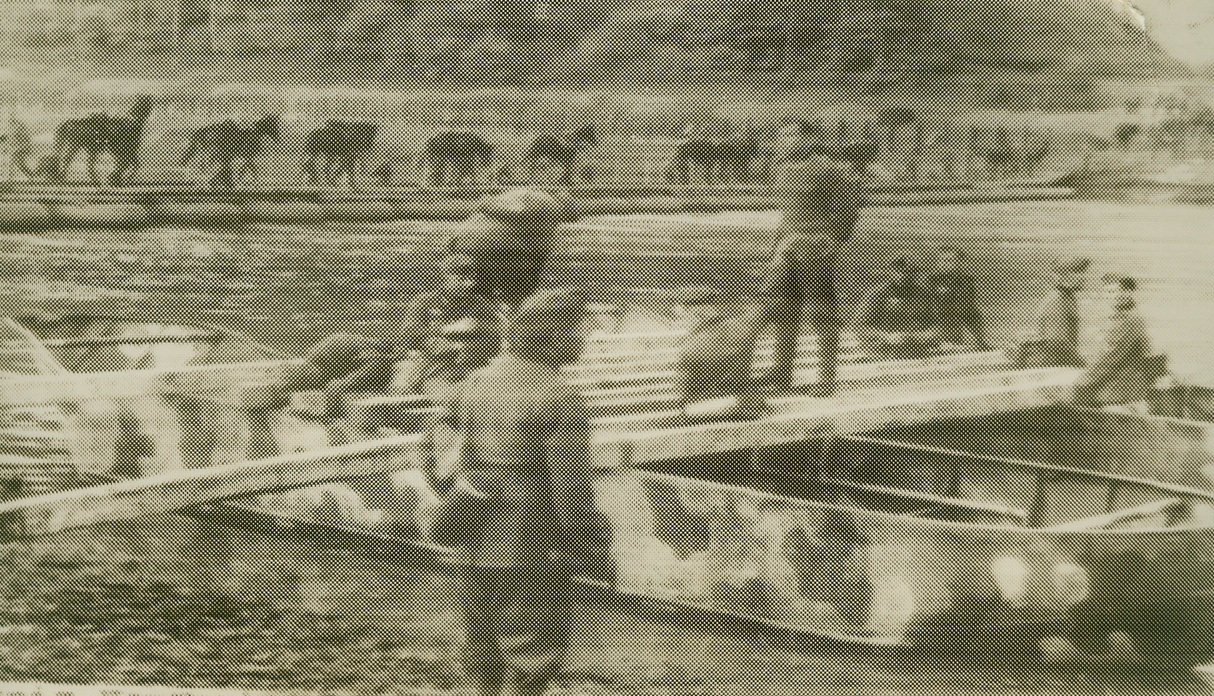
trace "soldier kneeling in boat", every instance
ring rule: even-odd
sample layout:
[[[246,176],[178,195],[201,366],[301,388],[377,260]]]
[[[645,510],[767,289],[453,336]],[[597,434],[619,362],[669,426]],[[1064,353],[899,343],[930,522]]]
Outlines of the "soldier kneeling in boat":
[[[449,387],[463,379],[468,373],[488,363],[501,350],[499,305],[489,298],[478,284],[478,266],[468,255],[451,254],[442,261],[443,280],[440,289],[419,294],[404,311],[405,319],[398,342],[352,334],[338,334],[327,337],[311,347],[301,364],[288,366],[279,379],[267,386],[248,390],[242,399],[256,437],[268,437],[268,414],[289,405],[292,392],[322,390],[324,397],[321,418],[328,422],[342,418],[348,393],[394,391],[426,394],[436,401],[446,398]],[[270,456],[276,452],[272,442],[250,442],[250,456]],[[393,385],[401,359],[407,359],[410,368],[403,379]],[[331,438],[335,438],[339,433],[330,431]]]
[[[918,282],[918,271],[905,256],[898,256],[891,264],[892,277],[872,291],[863,304],[856,320],[856,332],[862,347],[869,357],[876,359],[916,359],[923,358],[936,351],[940,344],[939,334],[934,323],[931,298]]]
[[[1112,309],[1105,335],[1105,343],[1096,359],[1084,370],[1074,387],[1074,404],[1082,406],[1093,407],[1146,401],[1151,397],[1154,385],[1166,372],[1166,356],[1152,355],[1150,339],[1135,300],[1136,282],[1132,277],[1110,274],[1103,278],[1104,294]]]

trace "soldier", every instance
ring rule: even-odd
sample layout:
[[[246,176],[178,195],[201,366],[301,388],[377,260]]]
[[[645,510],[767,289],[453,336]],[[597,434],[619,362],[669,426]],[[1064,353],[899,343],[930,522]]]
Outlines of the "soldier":
[[[918,270],[903,256],[899,256],[891,264],[893,277],[873,290],[863,304],[857,319],[857,333],[864,348],[872,358],[912,359],[925,357],[939,346],[938,334],[933,326],[930,300],[917,281]]]
[[[414,378],[405,388],[411,393],[424,393],[439,399],[444,398],[446,386],[460,382],[470,372],[488,363],[501,349],[500,309],[478,285],[479,269],[474,258],[461,254],[452,254],[443,259],[443,284],[440,289],[420,294],[404,309],[405,320],[400,330],[399,349],[405,351],[416,367]]]
[[[776,192],[784,212],[779,231],[781,235],[760,291],[769,307],[768,319],[775,329],[774,363],[771,369],[759,379],[763,390],[785,391],[791,388],[793,366],[801,320],[808,308],[811,323],[818,336],[819,380],[808,388],[808,393],[822,398],[836,392],[841,322],[836,283],[838,255],[854,231],[865,196],[863,182],[852,173],[849,165],[833,160],[820,148],[799,152],[801,159],[783,164],[777,172]]]
[[[1074,387],[1074,401],[1077,405],[1094,407],[1104,405],[1131,403],[1146,400],[1155,381],[1164,374],[1165,368],[1161,360],[1151,360],[1151,344],[1143,318],[1137,308],[1135,297],[1136,282],[1132,277],[1109,274],[1103,278],[1104,295],[1112,310],[1105,336],[1105,344],[1094,362],[1084,370]]]
[[[435,399],[445,399],[450,386],[489,361],[500,350],[498,306],[486,297],[477,284],[475,262],[468,256],[450,255],[443,260],[443,284],[439,290],[420,294],[409,305],[399,341],[342,333],[331,335],[318,342],[308,351],[302,364],[288,366],[278,380],[269,385],[248,390],[241,401],[252,423],[265,421],[269,413],[287,406],[292,392],[320,389],[324,392],[324,418],[331,420],[342,418],[345,394],[360,391],[385,391],[392,381],[397,363],[402,357],[412,358],[416,369],[404,388],[409,391],[425,393]],[[263,457],[273,453],[272,443],[258,441],[257,448]],[[268,433],[268,420],[263,425]]]
[[[463,473],[468,483],[490,501],[484,518],[468,522],[468,536],[459,546],[458,556],[463,584],[461,599],[465,637],[462,664],[478,696],[541,696],[553,679],[561,675],[576,625],[571,593],[575,572],[610,582],[612,574],[610,525],[595,503],[590,452],[591,423],[583,397],[566,381],[561,369],[576,360],[585,337],[585,300],[580,293],[554,289],[530,297],[506,325],[506,351],[466,379],[450,410],[458,427],[465,433]]]
[[[1077,294],[1084,284],[1084,276],[1090,264],[1089,258],[1078,257],[1069,259],[1057,259],[1051,265],[1054,277],[1053,282],[1054,287],[1041,302],[1034,316],[1034,321],[1022,333],[1020,342],[1016,349],[1013,362],[1020,367],[1082,367],[1084,363],[1078,352],[1078,334],[1079,320]]]
[[[478,283],[491,298],[511,308],[517,308],[522,301],[536,290],[553,247],[556,230],[564,211],[563,204],[544,192],[531,189],[514,189],[495,196],[488,197],[479,202],[474,213],[462,223],[447,244],[447,252],[466,255],[474,259],[478,269]]]
[[[984,334],[981,315],[977,305],[976,284],[973,275],[959,267],[964,257],[961,251],[955,247],[945,246],[939,249],[936,269],[928,278],[927,286],[932,300],[936,324],[943,342],[960,346],[968,344],[972,335],[974,349],[981,351],[990,350]]]

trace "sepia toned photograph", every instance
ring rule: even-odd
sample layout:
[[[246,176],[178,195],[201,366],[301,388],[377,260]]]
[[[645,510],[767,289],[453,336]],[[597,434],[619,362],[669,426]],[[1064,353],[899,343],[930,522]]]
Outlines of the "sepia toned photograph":
[[[1214,694],[1214,4],[1203,0],[59,0],[0,0],[0,696],[1029,696]]]

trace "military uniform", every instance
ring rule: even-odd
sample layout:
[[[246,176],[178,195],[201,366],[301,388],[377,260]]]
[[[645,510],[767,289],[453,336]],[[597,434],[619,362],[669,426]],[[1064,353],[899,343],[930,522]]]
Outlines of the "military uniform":
[[[1078,352],[1079,318],[1076,289],[1055,287],[1042,301],[1036,311],[1032,328],[1035,332],[1030,338],[1030,348],[1022,361],[1026,367],[1048,367],[1053,366],[1080,367],[1086,364]]]
[[[791,387],[793,365],[801,321],[807,309],[819,340],[819,382],[826,392],[832,391],[836,382],[841,323],[836,285],[838,252],[853,234],[865,196],[864,183],[852,173],[849,167],[820,154],[806,155],[803,160],[786,164],[778,173],[777,194],[784,212],[780,228],[782,236],[766,272],[760,291],[769,307],[769,318],[775,333],[774,362],[772,369],[761,379],[768,386],[776,390]]]
[[[902,281],[889,281],[878,286],[866,299],[857,318],[856,330],[863,348],[870,356],[906,359],[923,358],[938,346],[932,326],[933,319],[929,297],[915,281],[913,275]],[[892,336],[898,336],[901,340],[893,341]]]
[[[1067,260],[1055,260],[1052,264],[1053,271],[1057,277],[1054,288],[1042,300],[1014,357],[1014,362],[1021,367],[1081,367],[1085,364],[1078,352],[1079,328],[1079,318],[1077,294],[1083,282],[1078,276],[1086,271],[1089,265],[1089,259],[1080,257]]]
[[[498,693],[506,681],[513,681],[514,693],[539,695],[562,667],[568,647],[573,618],[569,597],[572,572],[585,570],[587,557],[605,558],[609,548],[609,527],[593,501],[590,462],[590,418],[582,396],[564,379],[560,368],[574,359],[575,327],[579,317],[569,294],[546,293],[527,301],[507,329],[507,345],[513,348],[471,375],[461,386],[453,407],[457,427],[464,431],[465,474],[469,483],[489,497],[490,510],[470,542],[459,550],[464,580],[462,602],[467,640],[464,651],[464,668],[485,696]]]
[[[479,291],[456,294],[440,290],[420,294],[405,308],[399,343],[400,349],[415,353],[418,364],[414,380],[407,388],[410,392],[431,393],[427,388],[437,380],[448,384],[460,381],[472,371],[485,365],[501,350],[500,307]]]
[[[977,306],[976,285],[973,275],[963,271],[955,269],[950,271],[942,271],[931,274],[928,279],[927,284],[934,316],[934,322],[940,332],[940,337],[942,341],[958,345],[965,345],[972,334],[975,347],[979,350],[988,350],[982,323],[982,318]]]
[[[1163,374],[1149,374],[1148,358],[1152,349],[1144,320],[1132,300],[1118,307],[1110,319],[1105,338],[1105,346],[1076,382],[1074,387],[1075,401],[1082,405],[1092,406],[1130,403],[1148,399],[1154,380]]]

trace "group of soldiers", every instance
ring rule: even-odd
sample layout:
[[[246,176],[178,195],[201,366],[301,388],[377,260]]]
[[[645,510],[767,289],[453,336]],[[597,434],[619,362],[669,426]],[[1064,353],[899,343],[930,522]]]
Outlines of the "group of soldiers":
[[[731,287],[728,294],[745,299],[731,307],[716,293],[687,301],[713,307],[686,335],[678,362],[677,385],[686,404],[732,396],[797,392],[824,398],[837,392],[842,321],[837,276],[864,201],[864,184],[850,164],[822,148],[798,147],[796,158],[781,163],[775,188],[784,209],[778,241],[754,288]],[[443,246],[441,286],[416,297],[407,307],[398,340],[387,341],[346,334],[330,336],[313,347],[303,364],[289,371],[279,383],[252,395],[251,410],[264,412],[284,406],[291,391],[324,390],[326,416],[339,417],[346,393],[394,389],[441,399],[456,384],[502,351],[502,332],[511,312],[538,287],[565,205],[545,192],[518,188],[483,200]],[[964,254],[955,246],[938,249],[935,266],[926,277],[903,255],[892,260],[889,278],[867,294],[854,323],[860,348],[873,359],[916,359],[947,349],[990,350],[977,302],[975,277],[963,268]],[[1084,366],[1078,350],[1079,318],[1076,297],[1089,263],[1086,258],[1054,262],[1055,283],[1013,352],[1013,360],[1023,367]],[[1114,403],[1106,392],[1126,370],[1142,372],[1150,361],[1150,344],[1134,305],[1134,280],[1120,276],[1106,278],[1115,311],[1106,348],[1087,370],[1076,389],[1076,401]],[[793,385],[793,368],[800,335],[805,322],[817,337],[818,381],[807,385]],[[753,369],[758,336],[766,330],[775,335],[772,365],[756,376]],[[403,377],[395,373],[397,363],[406,357],[413,370]]]

